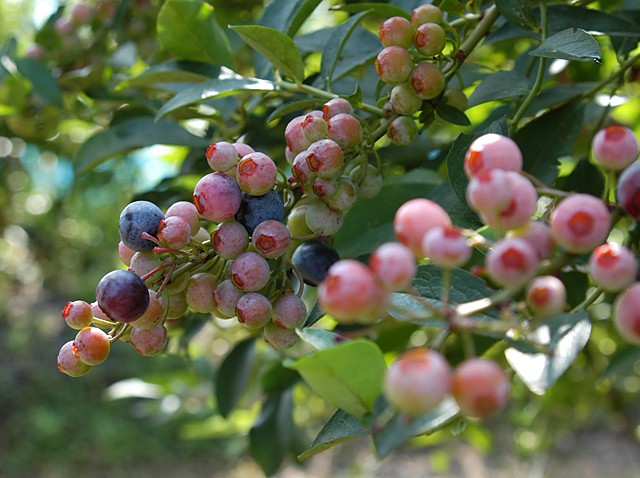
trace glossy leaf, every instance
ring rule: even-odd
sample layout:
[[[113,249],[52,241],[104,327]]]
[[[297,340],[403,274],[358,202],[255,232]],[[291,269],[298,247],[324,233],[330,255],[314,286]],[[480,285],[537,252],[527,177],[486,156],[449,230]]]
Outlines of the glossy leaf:
[[[588,313],[584,311],[578,313],[558,315],[531,333],[530,338],[538,343],[548,346],[552,352],[548,355],[541,353],[534,354],[524,353],[512,347],[505,351],[505,355],[511,367],[530,390],[537,394],[543,394],[545,390],[554,384],[573,362],[583,348],[590,336],[591,326]]]
[[[580,28],[588,31],[601,32],[608,35],[615,36],[629,36],[634,37],[638,35],[638,25],[629,19],[594,9],[581,6],[559,4],[553,5],[548,5],[548,26],[549,34],[553,35],[564,30],[575,28]]]
[[[369,13],[385,18],[395,16],[399,16],[410,20],[411,16],[410,13],[400,7],[395,5],[375,2],[358,2],[360,3],[340,5],[333,7],[332,10],[338,10],[350,13],[357,13],[365,11],[369,11]]]
[[[560,59],[600,63],[602,59],[599,46],[596,40],[585,31],[579,28],[572,28],[560,32],[544,40],[539,47],[529,52],[531,56]]]
[[[499,71],[488,76],[478,85],[469,98],[469,108],[477,105],[491,101],[516,98],[527,94],[530,89],[528,80],[514,71]]]
[[[531,0],[496,0],[496,5],[501,14],[511,23],[521,28],[532,30],[536,28],[537,22],[532,10]]]
[[[260,25],[277,29],[291,37],[295,35],[302,25],[316,8],[320,4],[321,0],[274,0],[267,5],[260,20]]]
[[[334,34],[329,40],[322,52],[322,58],[320,71],[319,75],[324,84],[329,88],[333,79],[333,75],[336,65],[342,54],[343,47],[356,27],[364,18],[369,11],[363,11],[351,17],[342,24],[337,27]]]
[[[299,82],[304,79],[304,67],[303,60],[292,39],[285,34],[273,28],[257,25],[238,25],[230,27],[249,45],[264,56],[278,69],[293,80]]]
[[[376,453],[379,458],[383,458],[406,441],[416,436],[431,433],[446,426],[453,419],[457,416],[459,409],[457,405],[453,399],[447,399],[432,411],[428,413],[417,417],[411,418],[401,414],[397,414],[383,426],[379,428],[374,427],[373,436],[373,441]]]
[[[224,31],[217,22],[213,6],[198,0],[166,0],[158,13],[157,24],[158,39],[163,48],[180,60],[186,60],[199,61],[228,66],[232,65],[232,55],[229,42]]]
[[[251,337],[236,344],[222,362],[219,368],[215,383],[215,392],[217,407],[221,415],[226,418],[235,407],[247,386],[254,363],[255,355],[255,338]]]
[[[558,179],[557,186],[566,191],[570,191],[578,193],[585,193],[593,195],[600,198],[605,188],[605,179],[601,169],[594,164],[585,159],[578,162],[573,171],[567,176]]]
[[[305,322],[304,327],[309,327],[313,325],[325,315],[325,312],[321,309],[319,305],[316,301]]]
[[[385,361],[379,348],[372,341],[361,339],[350,341],[307,355],[288,365],[299,372],[303,379],[314,392],[333,405],[356,417],[361,418],[372,410],[376,399],[382,391],[383,376],[386,369]]]
[[[301,460],[304,460],[314,455],[346,441],[367,434],[367,430],[362,425],[358,419],[342,410],[339,409],[325,424],[314,440],[310,447],[297,458]]]
[[[343,336],[327,330],[307,327],[307,328],[297,330],[299,336],[316,350],[321,350],[333,347],[350,339]]]
[[[206,63],[189,61],[171,60],[150,67],[139,75],[125,81],[118,85],[118,89],[124,89],[129,87],[154,85],[160,83],[196,83],[206,81],[212,78],[218,77],[220,73],[220,67]]]
[[[241,78],[234,77],[230,78],[220,78],[200,83],[183,90],[168,101],[157,111],[156,118],[158,119],[177,109],[207,100],[229,96],[244,93],[271,91],[275,89],[274,83],[265,80],[250,78]]]
[[[463,111],[449,105],[443,104],[439,104],[436,108],[436,113],[439,117],[448,122],[457,125],[463,126],[467,126],[472,125],[470,121]]]
[[[178,145],[196,147],[205,147],[209,145],[209,140],[194,135],[175,122],[164,120],[156,122],[153,117],[135,117],[124,121],[109,129],[96,133],[84,143],[80,149],[76,158],[76,165],[77,174],[81,174],[99,165],[113,156],[144,147],[160,144]]]

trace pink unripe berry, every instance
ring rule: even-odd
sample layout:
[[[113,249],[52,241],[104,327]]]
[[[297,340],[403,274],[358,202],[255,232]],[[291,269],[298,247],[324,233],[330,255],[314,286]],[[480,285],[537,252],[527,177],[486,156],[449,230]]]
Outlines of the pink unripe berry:
[[[255,229],[251,237],[251,240],[254,247],[263,257],[270,259],[280,257],[287,251],[291,242],[291,235],[286,225],[280,221],[272,220],[268,220],[260,223]]]
[[[294,117],[287,125],[284,132],[286,144],[292,154],[296,155],[307,148],[312,142],[306,139],[302,132],[302,124],[305,119],[305,115]]]
[[[344,212],[351,208],[355,203],[358,197],[358,188],[349,176],[343,176],[337,181],[335,191],[331,194],[326,195],[322,197],[322,199],[332,211]]]
[[[62,316],[69,327],[78,330],[80,330],[90,325],[93,319],[93,311],[91,305],[84,301],[79,300],[75,301],[68,301],[62,311]]]
[[[344,163],[344,155],[342,149],[338,143],[331,139],[324,139],[315,142],[308,147],[305,159],[308,168],[311,172],[320,177],[330,178],[336,176],[340,171]]]
[[[369,266],[380,284],[388,291],[397,291],[406,290],[410,285],[415,276],[417,267],[415,256],[411,250],[403,244],[398,242],[389,242],[383,244],[374,250],[369,260]]]
[[[105,361],[109,354],[110,350],[110,345],[109,336],[102,330],[95,327],[85,327],[78,332],[73,342],[72,353],[81,361],[89,365],[96,365]]]
[[[393,16],[384,21],[380,26],[379,31],[379,39],[384,47],[393,46],[399,46],[407,49],[412,46],[414,32],[415,30],[410,21],[403,17],[397,16]]]
[[[237,182],[230,176],[224,173],[218,172],[214,172],[204,176],[199,180],[194,189],[193,201],[200,214],[207,220],[218,223],[225,221],[233,217],[237,212],[241,203],[242,194]]]
[[[324,119],[322,111],[318,111],[307,114],[304,118],[301,124],[301,131],[304,138],[311,143],[327,137],[328,127],[327,123]]]
[[[396,85],[392,88],[389,101],[394,112],[395,112],[401,115],[411,115],[422,109],[423,100],[417,96],[412,87],[407,83],[403,83]]]
[[[72,377],[77,377],[82,376],[91,371],[92,366],[81,361],[73,352],[73,341],[69,341],[63,345],[60,350],[57,357],[57,366],[60,371]]]
[[[34,43],[27,47],[25,53],[25,57],[39,60],[44,58],[45,54],[45,50],[40,44]]]
[[[196,312],[203,313],[212,313],[215,309],[214,291],[218,284],[215,276],[209,273],[200,272],[193,275],[190,277],[185,293],[185,299],[189,307]]]
[[[92,6],[84,3],[80,3],[73,6],[72,10],[71,8],[70,18],[73,24],[78,25],[84,25],[90,23],[94,16],[95,12]]]
[[[336,115],[341,113],[345,113],[352,114],[354,110],[353,107],[349,101],[343,98],[333,98],[324,104],[322,109],[324,118],[326,122],[332,117]]]
[[[412,117],[408,116],[399,116],[390,123],[387,129],[387,136],[393,144],[400,146],[408,146],[415,140],[418,134],[418,128]]]
[[[134,273],[140,277],[142,277],[146,275],[155,269],[159,266],[161,262],[158,255],[152,252],[136,252],[131,259],[129,267],[129,270]]]
[[[594,158],[602,165],[616,171],[619,171],[625,168],[635,161],[638,156],[638,141],[633,131],[626,127],[619,125],[612,125],[598,131],[594,137],[592,143],[592,150]]]
[[[299,337],[294,329],[286,329],[279,326],[272,322],[268,322],[264,328],[264,340],[275,350],[285,350],[290,348],[299,341]]]
[[[244,292],[234,286],[231,280],[228,279],[221,282],[216,288],[214,292],[214,298],[217,310],[222,314],[222,318],[229,318],[235,316],[235,309],[238,301],[244,294]]]
[[[234,259],[230,268],[230,278],[234,285],[241,290],[246,292],[253,291],[257,291],[261,289],[268,283],[270,276],[269,265],[265,258],[255,252],[249,251],[241,254]]]
[[[566,303],[566,289],[564,283],[556,277],[547,275],[548,276],[539,276],[531,280],[527,286],[526,293],[526,301],[529,308],[536,317],[549,317],[560,314],[564,311]]]
[[[353,149],[362,144],[363,138],[363,130],[361,124],[353,115],[345,113],[340,113],[332,117],[326,122],[328,127],[327,132],[327,136],[334,141],[344,150]]]
[[[459,267],[465,264],[470,258],[473,250],[467,237],[463,235],[459,229],[453,226],[437,226],[430,229],[425,235],[422,244],[423,254],[430,259],[432,263],[445,267]]]
[[[640,283],[636,282],[619,295],[614,303],[613,314],[613,318],[614,324],[621,337],[630,343],[640,345]]]
[[[256,151],[249,145],[245,143],[234,142],[236,143],[232,143],[237,152],[238,156],[238,159],[243,157]]]
[[[144,356],[149,356],[156,355],[164,349],[168,339],[167,328],[161,324],[153,328],[149,329],[139,329],[134,327],[131,332],[130,341],[138,353]]]
[[[397,84],[402,83],[408,80],[412,72],[413,66],[413,60],[407,49],[397,46],[390,46],[384,48],[378,55],[375,62],[375,67],[376,73],[384,83],[391,84]]]
[[[371,314],[378,311],[372,309],[380,303],[378,295],[387,297],[377,284],[374,273],[366,265],[354,260],[349,259],[339,261],[331,266],[324,281],[318,287],[318,303],[325,311],[337,320],[343,323],[351,323],[369,319]]]
[[[233,259],[246,250],[249,243],[249,235],[245,227],[237,221],[228,221],[218,225],[211,234],[211,244],[218,255],[224,259]]]
[[[523,284],[531,278],[535,273],[538,262],[538,254],[531,244],[519,238],[507,238],[495,243],[493,247],[486,256],[486,265],[489,276],[498,284],[502,286],[517,285]]]
[[[496,168],[510,171],[521,172],[523,161],[522,154],[518,146],[513,140],[508,137],[493,133],[489,133],[479,137],[472,142],[468,149],[464,159],[464,168],[466,175],[470,178],[484,169],[492,169]]]
[[[507,236],[508,237],[518,237],[527,241],[535,248],[538,253],[539,260],[544,260],[550,258],[554,253],[556,249],[556,245],[551,233],[551,228],[547,223],[540,221],[530,221],[522,228],[511,230]]]
[[[422,198],[417,198],[408,201],[401,206],[396,212],[394,219],[394,231],[398,240],[410,248],[416,257],[423,257],[422,245],[425,234],[432,228],[438,226],[451,226],[451,220],[445,210],[438,204],[430,200]]]
[[[295,178],[304,192],[308,191],[312,184],[315,176],[315,173],[311,170],[307,161],[309,154],[307,150],[305,150],[296,155],[291,167],[293,178]]]
[[[446,34],[442,27],[435,23],[424,23],[417,28],[413,41],[419,53],[425,56],[433,56],[442,52],[446,44]]]
[[[255,292],[251,292],[240,297],[236,305],[236,314],[240,323],[251,329],[262,328],[270,321],[272,312],[272,306],[270,302],[264,295]]]
[[[510,382],[505,372],[493,361],[481,358],[471,358],[458,365],[453,373],[452,386],[452,393],[463,415],[474,417],[486,417],[505,406],[510,396]]]
[[[225,142],[217,142],[209,146],[205,153],[205,156],[210,167],[213,171],[226,172],[236,166],[240,158],[237,150],[231,143]]]
[[[326,196],[330,196],[336,193],[337,189],[337,181],[332,178],[326,178],[316,177],[313,181],[312,190],[315,195],[320,198],[324,198]]]
[[[499,169],[484,169],[470,179],[466,191],[466,198],[470,206],[477,212],[500,212],[509,206],[514,196],[514,192],[508,179],[508,175],[506,171]]]
[[[182,317],[188,310],[188,305],[186,301],[184,290],[182,292],[168,295],[166,301],[165,308],[166,306],[166,319],[176,319]]]
[[[626,168],[619,177],[616,193],[618,203],[625,211],[628,214],[636,220],[640,219],[640,163],[635,163]]]
[[[191,227],[181,216],[170,216],[160,220],[157,232],[157,237],[161,244],[169,248],[176,249],[181,249],[189,243],[191,236]]]
[[[450,393],[452,382],[452,375],[450,366],[444,357],[436,351],[424,348],[414,348],[403,352],[389,368],[384,378],[384,396],[391,406],[401,412],[411,416],[417,416],[427,413],[437,406]]]
[[[526,226],[530,221],[536,210],[538,195],[536,190],[532,183],[527,179],[519,174],[511,171],[505,171],[507,182],[507,188],[513,195],[509,204],[505,207],[497,212],[489,211],[482,211],[480,215],[483,220],[486,224],[499,231],[505,231],[520,228]]]
[[[597,247],[591,254],[588,265],[589,273],[594,281],[605,290],[612,292],[620,291],[628,285],[635,281],[636,275],[638,271],[638,264],[634,255],[627,247],[614,243],[606,243]]]
[[[604,242],[608,235],[611,224],[611,220],[607,206],[597,197],[586,194],[573,194],[560,202],[551,214],[550,219],[552,234],[556,242],[567,251],[573,253],[583,253],[588,252]]]
[[[278,173],[276,164],[270,157],[262,153],[252,153],[239,160],[236,177],[241,190],[249,194],[256,196],[264,195],[273,188],[276,182]]]
[[[424,62],[416,65],[410,74],[409,80],[412,87],[417,96],[425,100],[433,99],[440,95],[444,89],[446,81],[442,71],[437,65],[430,63]]]
[[[164,318],[164,313],[165,309],[160,296],[153,290],[149,290],[149,304],[146,310],[142,316],[131,323],[132,326],[139,329],[151,329],[161,324]]]
[[[442,10],[438,7],[434,5],[430,4],[422,4],[412,10],[411,21],[412,25],[417,28],[419,26],[425,23],[435,23],[439,24],[442,22],[443,18]]]
[[[169,207],[166,212],[165,217],[169,217],[176,216],[180,217],[188,223],[190,227],[191,235],[192,236],[196,235],[200,228],[200,221],[199,214],[196,207],[192,202],[184,201],[178,201]]]
[[[294,329],[303,325],[307,317],[307,308],[303,300],[295,294],[289,293],[284,293],[273,302],[272,320],[275,325],[287,329]]]

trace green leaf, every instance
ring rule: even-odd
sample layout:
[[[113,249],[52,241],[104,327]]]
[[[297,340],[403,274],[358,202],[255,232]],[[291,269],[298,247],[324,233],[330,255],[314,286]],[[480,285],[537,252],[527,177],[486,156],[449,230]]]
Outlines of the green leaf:
[[[441,206],[448,214],[455,225],[463,228],[472,229],[477,229],[482,225],[477,216],[471,210],[466,203],[462,203],[451,188],[449,184],[443,183],[432,189],[427,198],[432,200]]]
[[[304,327],[309,327],[313,325],[325,315],[325,312],[322,310],[317,301],[316,301],[305,322]]]
[[[260,378],[260,386],[263,392],[268,393],[281,392],[291,387],[300,380],[300,375],[295,371],[284,367],[281,361],[277,360],[267,367]]]
[[[260,20],[260,25],[275,28],[291,37],[295,35],[303,24],[320,3],[321,0],[274,0],[267,5]]]
[[[285,34],[273,28],[256,25],[249,25],[243,26],[239,25],[230,27],[248,44],[257,51],[266,57],[275,67],[297,82],[301,82],[304,78],[304,65],[303,60],[292,39]]]
[[[601,63],[602,59],[599,46],[596,40],[585,31],[579,28],[572,28],[560,32],[545,39],[539,47],[529,52],[529,55],[539,57]]]
[[[373,435],[373,441],[377,456],[382,459],[406,441],[416,436],[432,433],[437,430],[447,425],[451,420],[457,416],[459,409],[457,405],[453,399],[447,399],[432,411],[419,417],[410,418],[401,414],[397,414],[381,428],[374,428]]]
[[[330,38],[322,52],[322,59],[319,77],[329,89],[333,78],[333,74],[337,63],[341,56],[342,51],[345,44],[356,27],[364,18],[369,12],[363,11],[351,17],[346,21],[337,27],[334,34]]]
[[[296,112],[302,112],[310,109],[314,109],[323,104],[322,102],[315,99],[305,99],[307,100],[302,100],[286,102],[284,103],[273,111],[266,120],[267,123],[283,117]]]
[[[501,14],[511,23],[516,26],[522,28],[532,30],[536,29],[537,23],[531,4],[531,0],[496,0],[496,5]]]
[[[625,376],[633,370],[635,364],[640,358],[640,347],[636,346],[628,346],[620,349],[612,356],[607,367],[600,378],[602,380],[613,378],[619,375]]]
[[[356,13],[366,11],[369,13],[385,18],[394,16],[398,16],[410,19],[412,15],[400,7],[394,5],[374,2],[358,2],[360,3],[352,4],[340,5],[330,8],[334,10],[344,11],[350,13]]]
[[[459,0],[443,0],[439,6],[442,11],[454,16],[463,17],[467,13],[464,7],[462,2]]]
[[[207,147],[210,140],[193,135],[177,123],[166,120],[155,122],[152,117],[136,117],[124,121],[113,127],[95,134],[84,143],[80,149],[76,158],[76,174],[81,174],[97,166],[113,156],[144,147],[159,144],[165,144],[198,147]]]
[[[219,78],[195,85],[183,90],[168,101],[159,109],[156,115],[156,119],[161,118],[167,114],[180,108],[207,100],[229,96],[244,93],[271,91],[275,89],[275,84],[269,81],[260,79],[231,77],[232,78]]]
[[[373,410],[373,404],[382,391],[383,379],[386,367],[382,353],[375,343],[361,338],[343,343],[327,349],[317,351],[298,360],[288,365],[299,373],[312,390],[328,402],[354,416],[360,418]]]
[[[517,132],[513,138],[519,146],[523,155],[523,169],[547,184],[551,184],[558,175],[558,161],[560,157],[568,155],[572,152],[582,128],[585,104],[581,103],[570,103],[560,108],[552,110],[545,114],[534,119]]]
[[[321,350],[333,347],[348,340],[346,337],[327,330],[307,327],[308,328],[298,329],[297,332],[299,336],[316,350]]]
[[[254,363],[255,355],[255,338],[251,337],[236,344],[235,346],[224,359],[219,368],[215,383],[215,393],[218,410],[222,416],[226,418],[235,407],[247,386]]]
[[[443,104],[438,104],[436,108],[436,113],[439,117],[448,122],[457,125],[463,126],[467,126],[472,125],[470,121],[463,111],[449,105]]]
[[[475,89],[469,99],[469,108],[477,105],[491,101],[510,99],[525,95],[530,91],[528,80],[514,71],[500,71],[487,76]]]
[[[540,353],[534,354],[524,353],[514,348],[510,348],[505,351],[505,355],[510,365],[519,377],[532,392],[541,395],[548,388],[554,384],[573,362],[583,348],[590,336],[591,328],[588,312],[583,311],[573,314],[563,314],[555,317],[531,333],[530,339],[551,348],[552,352],[548,355]]]
[[[571,191],[577,193],[585,193],[593,195],[600,198],[605,188],[605,179],[603,175],[602,170],[586,159],[579,161],[572,172],[567,176],[558,179],[556,183],[558,187],[566,191]]]
[[[118,90],[139,86],[148,86],[160,83],[196,83],[206,81],[212,78],[218,77],[220,73],[220,67],[206,63],[189,61],[174,60],[171,60],[152,66],[139,75],[124,81],[117,86]]]
[[[294,432],[294,426],[292,414],[293,406],[291,388],[283,393],[269,394],[263,404],[261,413],[249,432],[249,450],[252,457],[267,476],[271,476],[278,470],[290,448]]]
[[[51,73],[50,69],[35,59],[27,58],[20,58],[15,61],[15,65],[20,73],[31,81],[33,89],[32,91],[38,95],[48,103],[60,108],[62,107],[62,94],[59,86],[56,80]]]
[[[608,35],[615,36],[629,36],[633,37],[638,36],[638,25],[626,18],[624,18],[591,8],[569,5],[557,4],[548,6],[548,29],[550,35],[572,28],[579,28],[589,31],[601,32]]]
[[[342,257],[356,257],[369,253],[376,247],[387,241],[394,240],[393,221],[397,208],[405,202],[416,197],[426,197],[433,188],[443,181],[434,171],[423,169],[417,169],[401,177],[385,180],[380,193],[373,199],[359,200],[347,213],[342,229],[335,235],[334,246]],[[357,241],[352,239],[357,236]]]
[[[232,54],[229,42],[224,31],[217,22],[213,6],[199,0],[168,0],[162,5],[157,18],[157,31],[158,39],[163,48],[179,59],[206,62],[221,65],[232,66]]]
[[[304,452],[298,456],[298,460],[305,460],[312,456],[351,439],[368,434],[367,431],[362,425],[357,418],[339,409],[325,424],[314,440],[310,447]]]

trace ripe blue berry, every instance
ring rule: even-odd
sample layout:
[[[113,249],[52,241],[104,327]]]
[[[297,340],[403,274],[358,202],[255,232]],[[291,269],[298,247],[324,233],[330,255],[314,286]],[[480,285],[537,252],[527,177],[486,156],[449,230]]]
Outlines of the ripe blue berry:
[[[254,196],[244,193],[242,196],[240,207],[236,215],[236,220],[244,226],[250,235],[252,234],[257,225],[266,220],[284,221],[284,203],[281,197],[274,189],[261,196]]]
[[[325,279],[328,269],[336,262],[341,260],[336,250],[330,246],[320,241],[312,240],[304,243],[297,247],[293,254],[291,261],[302,276],[304,282],[309,285],[316,286]]]
[[[120,215],[119,224],[119,233],[122,241],[126,246],[135,251],[141,252],[154,250],[155,245],[152,241],[142,238],[142,232],[146,233],[152,236],[155,236],[161,220],[165,217],[161,210],[153,203],[146,201],[136,201],[126,206]]]

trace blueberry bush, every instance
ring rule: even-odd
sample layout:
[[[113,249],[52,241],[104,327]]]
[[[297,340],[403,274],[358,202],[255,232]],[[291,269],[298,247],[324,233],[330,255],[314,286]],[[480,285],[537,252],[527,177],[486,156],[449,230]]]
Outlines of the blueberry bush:
[[[527,422],[514,403],[552,395],[568,374],[582,373],[581,393],[611,394],[622,409],[635,391],[628,381],[640,356],[640,279],[638,275],[640,180],[638,165],[640,38],[640,10],[635,2],[455,1],[322,2],[318,0],[221,2],[193,0],[100,2],[61,6],[38,31],[31,45],[22,49],[10,38],[0,51],[0,132],[69,161],[78,184],[121,166],[125,173],[133,154],[160,145],[169,146],[176,170],[137,195],[130,194],[113,228],[122,241],[108,245],[121,262],[106,267],[92,297],[61,305],[63,319],[72,330],[56,358],[59,371],[74,377],[108,366],[111,348],[133,346],[140,355],[166,354],[207,361],[214,402],[211,413],[227,418],[241,410],[254,410],[247,448],[266,475],[275,473],[288,455],[300,461],[353,438],[368,435],[379,459],[416,436],[464,435],[490,416]],[[320,425],[295,418],[311,396],[333,412]],[[234,330],[228,351],[213,360],[202,346],[200,335],[228,336]]]

